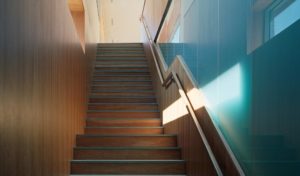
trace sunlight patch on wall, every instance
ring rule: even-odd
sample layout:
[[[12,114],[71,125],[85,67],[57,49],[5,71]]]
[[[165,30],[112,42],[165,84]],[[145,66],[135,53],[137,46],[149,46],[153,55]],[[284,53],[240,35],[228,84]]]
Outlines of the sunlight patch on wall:
[[[193,90],[188,91],[187,95],[195,111],[196,110],[201,108],[204,107],[205,104],[203,95],[202,94],[199,89],[195,88],[191,89]]]
[[[163,125],[164,125],[182,117],[188,114],[188,112],[186,108],[186,106],[182,98],[180,98],[174,102],[164,110],[163,111]]]
[[[241,69],[240,64],[237,64],[219,76],[201,89],[204,93],[206,96],[206,100],[208,99],[211,101],[206,101],[206,105],[210,107],[216,107],[221,104],[231,101],[236,100],[241,98],[242,94],[242,82]],[[225,94],[220,94],[220,91],[225,92],[227,93]]]

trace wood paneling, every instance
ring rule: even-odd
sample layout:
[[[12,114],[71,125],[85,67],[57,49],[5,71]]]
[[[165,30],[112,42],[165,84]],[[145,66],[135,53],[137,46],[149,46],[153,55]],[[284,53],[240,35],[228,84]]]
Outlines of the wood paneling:
[[[91,62],[95,54],[95,44],[87,42],[87,55],[83,54],[66,1],[62,0],[22,0],[10,0],[8,1],[0,1],[0,175],[7,176],[53,176],[68,175],[70,167],[69,161],[72,157],[72,147],[75,141],[75,134],[83,133],[84,119],[86,108],[87,84],[87,77]]]

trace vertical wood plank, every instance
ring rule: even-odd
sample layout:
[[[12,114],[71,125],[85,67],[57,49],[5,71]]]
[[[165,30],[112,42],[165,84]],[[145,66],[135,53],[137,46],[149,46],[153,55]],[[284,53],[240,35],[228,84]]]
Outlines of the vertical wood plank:
[[[68,7],[67,1],[55,0],[26,0],[22,1],[12,0],[8,1],[0,1],[0,175],[23,176],[38,176],[69,175],[69,161],[72,157],[72,147],[75,141],[75,134],[83,133],[84,119],[86,108],[86,101],[90,71],[92,59],[95,55],[96,45],[91,41],[87,41],[87,51],[86,56],[82,51]]]

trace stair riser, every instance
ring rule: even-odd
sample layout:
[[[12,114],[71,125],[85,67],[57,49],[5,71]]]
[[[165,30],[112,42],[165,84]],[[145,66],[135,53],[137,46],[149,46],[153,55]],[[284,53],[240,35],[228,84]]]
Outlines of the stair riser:
[[[161,134],[163,133],[163,129],[161,128],[124,128],[126,129],[122,128],[86,128],[85,130],[85,134],[99,134],[103,135],[108,134],[121,134],[119,135],[126,134]]]
[[[114,86],[132,86],[136,85],[147,86],[152,86],[152,82],[150,81],[133,81],[131,80],[127,81],[123,80],[125,81],[119,81],[115,80],[117,81],[93,81],[93,83],[92,83],[94,86],[99,85]]]
[[[161,126],[161,121],[159,120],[87,120],[86,124],[87,124],[88,127],[124,127],[154,127]]]
[[[102,57],[98,57],[100,58],[96,58],[96,63],[99,62],[106,62],[104,63],[109,62],[113,63],[118,62],[139,62],[148,63],[148,60],[147,59],[142,57],[143,58],[132,57],[134,58],[130,58],[126,57],[128,58],[116,57],[107,57],[109,58]]]
[[[156,104],[152,105],[135,104],[131,105],[121,104],[120,105],[116,104],[111,104],[113,105],[107,104],[89,104],[88,107],[89,110],[158,110],[158,106]]]
[[[93,79],[96,80],[113,80],[111,81],[116,80],[133,80],[138,81],[136,80],[149,81],[151,80],[151,77],[149,76],[142,76],[138,75],[128,76],[130,75],[126,76],[110,76],[100,75],[97,75],[93,76]]]
[[[103,62],[98,62],[94,65],[97,67],[142,67],[147,68],[147,63],[145,62],[141,63],[133,62],[122,63],[117,61],[115,62],[109,62],[111,63]]]
[[[156,101],[157,100],[153,97],[154,98],[142,98],[144,97],[136,98],[131,98],[127,97],[121,98],[123,97],[115,98],[104,97],[102,98],[91,98],[89,99],[90,103],[106,103],[104,102],[111,103],[155,103]]]
[[[142,97],[153,96],[155,95],[154,92],[92,92],[91,95],[94,96],[118,96],[122,97],[123,96],[127,97],[129,96]]]
[[[138,59],[142,58],[145,59],[145,53],[143,52],[130,52],[128,53],[120,51],[116,52],[111,52],[107,51],[109,52],[99,52],[96,54],[97,58],[102,58],[107,56],[108,57],[112,57],[116,58],[116,57],[120,56],[120,58],[125,58],[123,59],[130,58],[140,58]]]
[[[124,65],[129,66],[127,65],[134,66],[143,66],[143,67],[147,66],[147,62],[145,61],[133,61],[135,60],[131,61],[130,60],[128,61],[123,61],[118,60],[114,61],[98,61],[95,63],[97,67],[98,65],[101,66],[99,65],[108,66],[126,66]]]
[[[129,90],[136,91],[134,90],[139,91],[143,90],[148,91],[153,90],[152,86],[121,86],[123,87],[117,86],[93,86],[92,89],[92,91],[102,91],[107,90],[118,91],[122,91]]]
[[[100,163],[102,164],[88,163],[76,164],[72,163],[71,166],[71,170],[72,174],[183,174],[185,171],[185,167],[183,163],[177,163],[165,164],[161,163],[157,164],[145,164],[141,163],[133,164],[108,164]]]
[[[77,137],[76,142],[78,147],[173,147],[177,146],[176,138],[171,136],[172,137],[164,136],[108,136],[104,137],[86,136],[79,136],[81,137]]]
[[[97,53],[122,53],[126,54],[137,53],[143,53],[144,55],[144,49],[140,47],[136,48],[131,47],[130,49],[130,47],[126,48],[110,48],[108,47],[102,48],[103,47],[97,49]]]
[[[123,48],[101,48],[97,50],[97,54],[106,53],[115,53],[130,54],[134,54],[136,53],[141,54],[145,54],[144,49],[139,47],[140,48],[121,47]]]
[[[146,67],[95,67],[95,70],[98,71],[127,71],[125,72],[131,71],[133,72],[138,71],[149,72],[148,68]]]
[[[97,54],[96,56],[97,58],[106,57],[106,58],[109,57],[116,57],[131,58],[143,58],[147,57],[143,54],[121,54],[115,53],[117,54]]]
[[[78,149],[74,151],[74,159],[79,160],[179,160],[181,156],[180,155],[180,150],[127,150],[126,149],[122,150],[85,150],[78,150]]]
[[[94,72],[94,75],[135,75],[133,76],[140,75],[144,75],[148,76],[151,74],[147,71],[136,71],[136,72],[128,70],[118,71],[112,71],[106,70],[108,71],[103,71],[97,70],[99,71]]]
[[[157,112],[88,112],[87,116],[90,118],[159,118],[159,113]]]

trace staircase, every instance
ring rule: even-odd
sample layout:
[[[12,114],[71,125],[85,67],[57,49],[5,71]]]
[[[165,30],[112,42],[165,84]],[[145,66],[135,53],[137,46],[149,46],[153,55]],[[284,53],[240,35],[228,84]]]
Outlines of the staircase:
[[[161,121],[149,71],[143,48],[141,44],[99,44],[88,107],[86,122],[85,133],[76,137],[76,146],[74,149],[74,160],[71,161],[71,175],[185,175],[185,163],[181,158],[181,153],[180,149],[177,145],[177,135],[164,134],[164,132]]]

